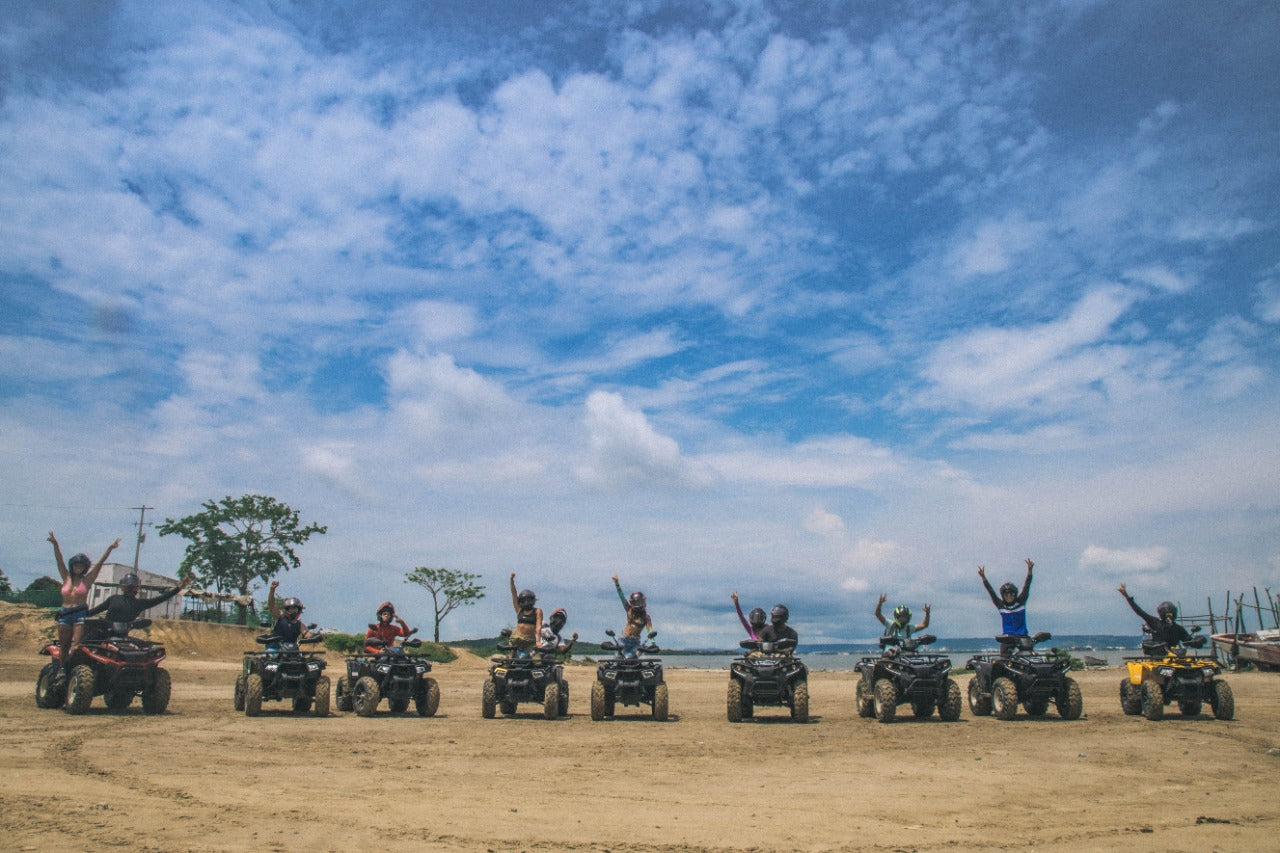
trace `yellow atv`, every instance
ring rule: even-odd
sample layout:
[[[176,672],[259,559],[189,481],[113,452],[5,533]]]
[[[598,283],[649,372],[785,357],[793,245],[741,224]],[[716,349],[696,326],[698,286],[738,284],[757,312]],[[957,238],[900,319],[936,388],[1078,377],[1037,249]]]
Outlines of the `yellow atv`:
[[[1191,655],[1188,650],[1202,648],[1205,643],[1205,636],[1190,638],[1182,647],[1144,639],[1142,647],[1145,657],[1126,660],[1128,675],[1121,681],[1120,698],[1123,711],[1128,715],[1143,714],[1149,721],[1163,718],[1165,706],[1176,701],[1183,716],[1190,717],[1200,715],[1203,702],[1208,701],[1217,720],[1231,720],[1234,716],[1234,698],[1229,684],[1218,678],[1220,667],[1211,657]]]

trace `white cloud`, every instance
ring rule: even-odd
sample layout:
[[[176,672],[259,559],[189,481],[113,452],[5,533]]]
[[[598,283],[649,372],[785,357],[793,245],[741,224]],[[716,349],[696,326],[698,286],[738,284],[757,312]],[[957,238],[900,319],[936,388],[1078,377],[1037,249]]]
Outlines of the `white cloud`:
[[[1192,289],[1197,283],[1194,277],[1178,274],[1161,263],[1128,269],[1124,274],[1127,280],[1148,285],[1159,290],[1171,293],[1184,293]]]
[[[1141,548],[1115,549],[1091,545],[1081,553],[1078,567],[1114,578],[1121,579],[1134,576],[1147,577],[1158,575],[1167,570],[1170,563],[1170,550],[1162,546],[1153,546]]]
[[[804,529],[812,533],[822,536],[841,536],[845,531],[845,523],[839,515],[832,513],[822,507],[814,507],[805,518],[803,524]]]
[[[644,484],[666,486],[687,484],[706,478],[681,457],[680,449],[675,440],[656,431],[642,412],[629,407],[618,393],[595,391],[586,398],[584,422],[589,436],[589,458],[577,468],[578,476],[586,483],[611,487],[633,484]]]
[[[963,278],[1002,273],[1008,270],[1020,256],[1031,250],[1042,237],[1046,229],[1043,225],[1031,222],[1020,216],[1014,216],[998,222],[989,220],[979,224],[973,234],[962,244],[952,248],[949,266],[956,276]]]

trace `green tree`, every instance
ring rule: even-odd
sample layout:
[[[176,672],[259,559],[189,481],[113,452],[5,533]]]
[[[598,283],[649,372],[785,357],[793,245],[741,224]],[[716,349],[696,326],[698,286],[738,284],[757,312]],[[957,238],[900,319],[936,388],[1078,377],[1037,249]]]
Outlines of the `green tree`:
[[[267,582],[278,573],[301,565],[294,548],[306,542],[312,535],[326,533],[327,527],[316,524],[301,525],[299,512],[269,496],[245,495],[238,498],[226,497],[219,502],[206,501],[201,512],[178,519],[167,518],[157,529],[160,535],[178,534],[189,541],[179,572],[182,577],[190,576],[203,587],[248,596],[255,581]],[[247,624],[247,609],[240,604],[238,624]]]
[[[14,593],[11,583],[6,574],[0,568],[0,597],[11,597]]]
[[[484,597],[484,586],[474,583],[482,576],[475,574],[445,569],[420,566],[406,574],[406,582],[420,585],[429,591],[433,599],[434,619],[434,642],[440,643],[440,624],[447,615],[460,606],[471,604]]]

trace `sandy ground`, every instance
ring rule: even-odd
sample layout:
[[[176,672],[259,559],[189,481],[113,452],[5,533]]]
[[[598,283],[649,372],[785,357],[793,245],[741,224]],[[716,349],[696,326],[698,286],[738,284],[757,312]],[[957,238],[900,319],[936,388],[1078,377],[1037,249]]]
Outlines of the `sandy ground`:
[[[479,695],[487,663],[472,656],[435,668],[443,695],[439,715],[295,717],[273,702],[259,719],[233,712],[231,697],[242,633],[187,638],[188,646],[171,645],[172,703],[164,716],[107,712],[98,699],[85,717],[35,708],[32,687],[42,659],[28,630],[0,610],[0,843],[5,850],[530,850],[653,851],[1101,849],[1135,851],[1276,850],[1280,816],[1275,784],[1280,758],[1280,674],[1233,675],[1237,721],[1172,717],[1157,723],[1122,715],[1117,698],[1120,670],[1081,673],[1086,716],[1078,721],[962,717],[956,724],[903,718],[889,726],[856,717],[851,673],[814,673],[811,679],[813,722],[800,726],[769,710],[755,722],[731,725],[724,717],[725,673],[668,668],[673,720],[658,724],[641,715],[593,723],[587,701],[594,668],[571,667],[571,718],[545,722],[527,705],[516,718],[482,719]],[[330,655],[335,682],[341,657]]]

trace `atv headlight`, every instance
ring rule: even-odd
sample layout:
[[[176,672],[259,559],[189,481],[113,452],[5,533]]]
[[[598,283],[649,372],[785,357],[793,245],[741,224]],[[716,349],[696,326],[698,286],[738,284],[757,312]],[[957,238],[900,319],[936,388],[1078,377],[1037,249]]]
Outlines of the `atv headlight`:
[[[1156,670],[1158,675],[1164,678],[1169,678],[1173,676],[1173,669],[1168,667],[1161,667]]]
[[[1207,679],[1217,675],[1218,673],[1217,669],[1213,667],[1205,667],[1203,671],[1206,678]]]
[[[604,673],[604,678],[609,681],[616,681],[618,676],[616,671],[610,671]]]
[[[265,671],[270,672],[274,672],[278,670],[279,666],[277,663],[267,663],[264,667]]]
[[[651,670],[644,670],[642,673],[642,678],[646,680],[651,680],[656,677],[656,673]]]
[[[546,674],[544,670],[536,670],[536,669],[531,672],[532,677],[535,679],[542,679]]]
[[[389,672],[391,668],[389,664],[382,664],[375,667],[375,671],[381,674],[384,674]]]

